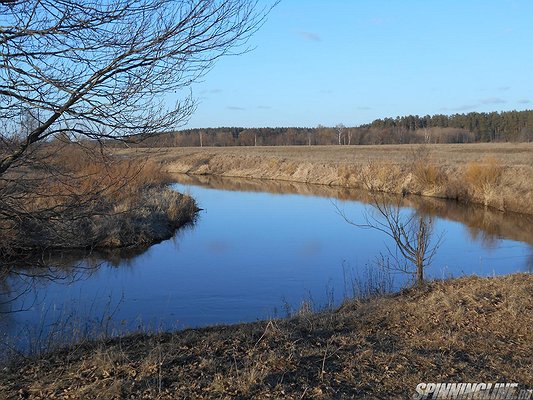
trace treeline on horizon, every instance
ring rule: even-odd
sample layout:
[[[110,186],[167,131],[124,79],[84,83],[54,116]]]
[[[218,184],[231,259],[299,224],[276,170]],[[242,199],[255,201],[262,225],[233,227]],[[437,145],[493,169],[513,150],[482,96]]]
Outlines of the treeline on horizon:
[[[355,127],[346,127],[342,125],[331,127],[320,126],[313,128],[290,127],[268,128],[247,128],[231,127],[191,129],[168,133],[142,140],[135,146],[144,147],[228,146],[270,146],[293,145],[365,145],[390,144],[447,143],[500,142],[528,142],[533,140],[533,110],[517,111],[483,113],[473,112],[465,114],[423,116],[413,115],[375,120],[371,123]]]

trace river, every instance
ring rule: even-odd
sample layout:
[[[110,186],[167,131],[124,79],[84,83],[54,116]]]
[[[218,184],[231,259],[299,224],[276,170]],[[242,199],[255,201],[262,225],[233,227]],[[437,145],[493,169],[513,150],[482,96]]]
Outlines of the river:
[[[173,238],[155,245],[140,254],[117,253],[88,255],[64,254],[51,258],[56,266],[45,273],[26,267],[4,280],[0,309],[0,331],[9,345],[34,350],[49,338],[98,336],[104,332],[109,334],[139,330],[163,330],[252,321],[285,316],[299,309],[304,301],[317,309],[338,304],[358,290],[383,281],[389,289],[396,290],[410,282],[408,275],[381,271],[376,265],[376,257],[395,247],[381,232],[349,225],[339,213],[339,209],[354,222],[361,222],[372,207],[367,194],[352,190],[290,183],[181,176],[176,178],[175,189],[193,195],[202,209],[195,223],[178,231]],[[503,213],[436,199],[427,199],[411,196],[405,200],[406,213],[414,210],[435,217],[434,237],[442,236],[442,243],[426,272],[429,277],[438,279],[473,274],[488,276],[530,271],[533,267],[533,223],[530,216]]]

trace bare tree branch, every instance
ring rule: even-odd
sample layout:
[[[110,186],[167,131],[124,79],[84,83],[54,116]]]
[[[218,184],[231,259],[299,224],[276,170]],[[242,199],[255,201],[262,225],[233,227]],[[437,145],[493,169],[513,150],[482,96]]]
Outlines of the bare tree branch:
[[[392,266],[382,255],[379,264],[388,268],[411,274],[415,277],[417,284],[422,284],[424,280],[424,269],[430,265],[442,242],[443,234],[433,237],[434,217],[401,208],[402,196],[390,196],[377,192],[371,192],[371,210],[364,213],[364,221],[356,222],[346,215],[346,212],[334,203],[338,214],[342,216],[344,220],[350,224],[360,228],[377,230],[392,239],[395,245],[393,250],[387,246],[387,252],[394,261]]]
[[[56,131],[73,124],[80,135],[95,139],[110,138],[144,137],[177,128],[183,124],[194,109],[194,102],[189,94],[182,95],[194,81],[206,73],[217,59],[235,49],[239,52],[246,51],[243,47],[250,35],[260,27],[271,6],[260,8],[257,1],[235,0],[188,0],[184,1],[162,0],[117,0],[0,1],[0,119],[3,125],[0,136],[2,142],[15,134],[17,120],[26,112],[40,110],[41,114],[38,125],[24,135],[17,148],[3,154],[0,159],[0,174],[5,173],[34,143],[46,140]],[[181,94],[181,99],[171,106],[168,93]]]
[[[49,268],[48,263],[35,261],[34,256],[52,249],[105,247],[106,240],[114,240],[122,246],[140,246],[149,242],[138,226],[150,226],[144,219],[134,227],[135,210],[157,214],[159,205],[149,208],[153,178],[137,179],[143,166],[106,155],[101,145],[108,140],[137,140],[180,128],[196,108],[190,85],[207,72],[221,56],[247,52],[246,41],[262,24],[276,0],[267,3],[249,0],[0,0],[0,286],[11,275],[23,280],[62,278],[62,270]],[[166,204],[174,222],[183,217],[172,208],[178,203],[177,193],[171,193]],[[0,293],[0,297],[21,296],[26,289],[5,287]],[[15,266],[20,259],[37,268],[26,269]],[[114,239],[108,234],[114,230],[118,232]]]

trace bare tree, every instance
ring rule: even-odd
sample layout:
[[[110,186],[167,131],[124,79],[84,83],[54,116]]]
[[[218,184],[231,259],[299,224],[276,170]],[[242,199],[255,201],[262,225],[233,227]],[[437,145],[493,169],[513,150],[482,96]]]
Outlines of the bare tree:
[[[341,144],[342,137],[345,129],[345,127],[342,123],[337,125],[336,126],[335,128],[336,130],[338,142],[338,145],[342,145]]]
[[[147,194],[130,184],[138,175],[143,163],[129,163],[120,171],[120,159],[111,160],[99,145],[110,139],[139,140],[167,131],[173,131],[187,121],[195,106],[189,86],[205,74],[221,56],[245,52],[247,39],[260,27],[275,0],[267,6],[257,0],[6,0],[0,1],[0,267],[6,267],[5,259],[13,259],[36,249],[35,243],[44,246],[84,246],[89,241],[73,227],[92,227],[96,218],[113,213],[127,215],[125,210],[113,211],[118,199],[134,192],[141,198]]]
[[[379,193],[372,193],[372,210],[365,213],[364,222],[356,222],[349,218],[342,209],[336,208],[340,214],[348,223],[361,228],[378,230],[393,240],[394,248],[387,247],[388,257],[381,256],[380,264],[389,269],[413,275],[417,285],[423,284],[425,278],[424,273],[425,269],[431,262],[442,242],[442,235],[434,237],[433,233],[434,223],[434,217],[407,210],[401,208],[401,196],[397,196],[393,199]],[[392,257],[393,263],[389,262]]]
[[[355,128],[351,128],[347,130],[347,135],[348,139],[347,141],[347,145],[351,145],[352,138],[354,131]]]
[[[45,141],[62,133],[100,140],[108,138],[128,139],[133,137],[140,138],[175,129],[185,122],[194,109],[194,102],[189,92],[190,84],[206,73],[218,58],[233,51],[242,52],[247,39],[262,24],[269,8],[258,8],[258,1],[236,0],[39,0],[0,0],[0,176],[18,165],[33,144]],[[20,136],[15,138],[20,122],[29,112],[34,119],[34,124]],[[170,104],[168,93],[176,93],[181,99]]]
[[[379,230],[394,241],[394,248],[387,247],[388,258],[381,257],[380,264],[388,268],[413,275],[417,284],[423,284],[425,269],[431,262],[442,242],[443,234],[434,235],[434,217],[402,207],[403,195],[399,194],[395,195],[383,193],[384,188],[392,184],[400,178],[400,170],[390,170],[383,182],[376,183],[374,175],[379,173],[380,167],[371,163],[361,174],[361,179],[365,188],[369,191],[371,202],[371,210],[364,213],[364,221],[357,222],[348,217],[345,212],[336,205],[337,212],[349,223],[360,228]],[[392,257],[393,263],[387,262]],[[418,152],[426,149],[422,148]]]
[[[194,102],[189,89],[192,82],[205,74],[219,57],[244,51],[246,41],[262,24],[269,8],[259,8],[256,0],[62,0],[58,1],[0,0],[0,221],[13,220],[29,213],[23,207],[29,194],[42,197],[49,196],[49,192],[38,192],[39,183],[51,175],[58,177],[68,186],[68,178],[50,164],[50,154],[36,151],[43,144],[74,141],[80,145],[84,139],[140,139],[176,128],[185,122],[194,109]],[[174,93],[180,100],[171,103],[168,93]],[[56,146],[55,151],[68,151],[72,147]],[[37,170],[40,176],[32,175]]]

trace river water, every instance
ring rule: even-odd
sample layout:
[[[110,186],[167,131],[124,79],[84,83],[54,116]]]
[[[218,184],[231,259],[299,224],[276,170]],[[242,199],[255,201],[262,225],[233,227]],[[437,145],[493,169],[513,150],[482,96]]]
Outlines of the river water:
[[[362,222],[372,209],[367,194],[340,188],[284,183],[177,176],[175,189],[193,195],[202,209],[195,224],[180,230],[172,239],[153,246],[140,254],[90,254],[81,259],[79,254],[54,255],[53,262],[57,266],[46,273],[26,268],[4,280],[0,308],[0,333],[6,338],[16,338],[14,346],[33,347],[51,332],[56,335],[74,335],[72,331],[89,335],[141,329],[176,329],[256,320],[283,316],[298,309],[304,301],[316,308],[338,304],[355,290],[365,288],[369,279],[397,289],[408,283],[408,275],[381,271],[376,265],[376,257],[395,247],[381,232],[349,225],[338,210],[355,222]],[[410,197],[405,200],[405,212],[412,210],[435,217],[434,238],[442,236],[441,245],[426,272],[432,279],[474,274],[488,276],[531,271],[533,267],[533,220],[527,216],[489,211],[479,207],[468,207],[441,200]]]

